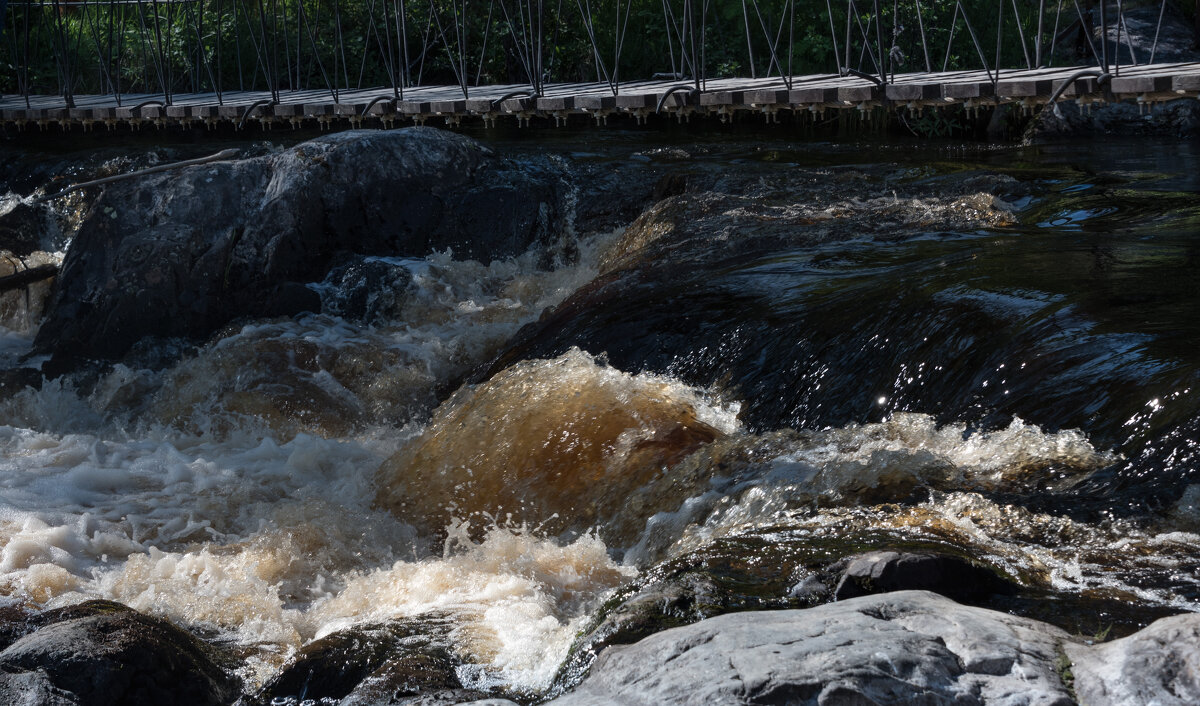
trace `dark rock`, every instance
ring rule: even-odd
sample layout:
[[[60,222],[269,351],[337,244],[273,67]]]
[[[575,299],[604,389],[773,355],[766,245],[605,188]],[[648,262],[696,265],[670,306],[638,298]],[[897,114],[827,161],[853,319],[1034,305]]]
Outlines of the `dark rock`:
[[[316,313],[321,311],[321,300],[319,294],[303,283],[295,282],[282,282],[265,293],[263,302],[257,313],[261,316],[268,317],[292,316],[307,312]]]
[[[201,705],[230,703],[239,691],[239,681],[216,664],[214,651],[189,634],[163,620],[146,616],[120,605],[104,601],[95,601],[39,615],[30,622],[41,626],[0,651],[0,669],[5,675],[5,689],[24,682],[48,695],[46,700],[33,703],[68,703],[100,706],[111,704],[134,706],[141,704],[184,703]]]
[[[562,174],[546,160],[519,163],[499,157],[468,138],[432,129],[416,128],[397,131],[352,131],[322,137],[271,156],[195,166],[111,184],[95,202],[66,257],[47,318],[35,341],[35,349],[62,358],[117,359],[145,335],[201,339],[238,316],[258,316],[307,310],[315,304],[293,284],[321,280],[340,253],[422,257],[435,250],[452,249],[457,257],[489,260],[518,254],[537,244],[548,244],[563,231],[559,194]]]
[[[678,172],[671,172],[662,176],[655,185],[652,196],[655,203],[671,196],[681,195],[687,191],[689,179],[687,174]]]
[[[0,609],[0,650],[4,649],[21,638],[45,626],[64,621],[95,616],[134,612],[131,608],[116,602],[104,600],[92,600],[64,607],[38,612],[21,605],[8,606]]]
[[[18,256],[24,256],[45,248],[56,241],[61,234],[52,213],[46,206],[38,204],[30,204],[14,198],[7,203],[0,202],[0,251],[9,251]]]
[[[418,618],[355,626],[306,645],[292,660],[253,697],[251,703],[269,704],[273,701],[340,700],[344,705],[363,704],[456,703],[486,696],[478,692],[463,689],[455,670],[460,663],[452,652],[448,633],[451,626],[447,616],[423,616]]]
[[[726,257],[781,244],[815,244],[825,240],[829,233],[810,227],[815,222],[810,216],[764,204],[753,198],[712,192],[671,196],[655,204],[640,215],[602,257],[599,266],[602,273],[630,267],[655,260],[702,256],[706,259]]]
[[[1074,639],[1050,625],[985,609],[962,606],[934,593],[908,591],[860,598],[808,609],[729,614],[656,634],[636,644],[606,649],[580,688],[550,702],[557,706],[710,703],[747,704],[985,704],[1067,706],[1074,703],[1057,667],[1063,645]]]
[[[413,268],[419,265],[414,261],[408,262],[377,258],[364,258],[335,268],[330,271],[322,285],[325,295],[321,310],[329,313],[370,323],[376,323],[398,315],[413,285]]]
[[[903,553],[892,551],[876,551],[849,558],[835,590],[836,599],[841,600],[867,595],[904,590],[923,590],[932,591],[961,602],[971,602],[995,594],[1012,594],[1017,588],[991,570],[954,556],[944,555]]]
[[[340,702],[338,706],[436,706],[458,704],[488,697],[485,693],[463,688],[455,672],[456,661],[445,649],[428,652],[402,655],[390,660],[356,687],[347,697]]]
[[[662,169],[642,162],[615,163],[607,159],[602,161],[588,162],[576,162],[572,164],[575,208],[575,226],[579,233],[609,232],[614,229],[624,227],[634,220],[642,211],[657,201],[653,197],[656,184],[663,174]]]
[[[1072,661],[1071,669],[1074,679],[1074,686],[1081,702],[1093,706],[1114,706],[1126,704],[1155,704],[1159,706],[1182,706],[1200,703],[1200,614],[1190,613],[1159,620],[1133,635],[1092,647],[1074,644],[1066,645],[1066,654]]]
[[[39,389],[44,381],[43,375],[40,370],[32,368],[12,368],[0,370],[0,396],[8,397],[28,388]]]
[[[30,621],[35,612],[21,605],[0,606],[0,650],[6,648],[14,642],[34,630],[35,626],[30,626]]]
[[[1179,99],[1144,110],[1142,106],[1129,102],[1116,102],[1081,109],[1075,102],[1059,102],[1040,111],[1026,128],[1024,139],[1025,144],[1038,144],[1055,140],[1083,137],[1095,137],[1100,135],[1190,137],[1200,134],[1200,101],[1193,99]]]

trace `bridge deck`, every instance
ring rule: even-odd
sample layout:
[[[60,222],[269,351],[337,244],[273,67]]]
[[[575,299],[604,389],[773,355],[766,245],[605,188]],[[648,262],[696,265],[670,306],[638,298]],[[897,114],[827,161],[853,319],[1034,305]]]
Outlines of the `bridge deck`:
[[[489,123],[506,114],[525,122],[538,116],[562,121],[572,114],[589,114],[602,123],[613,113],[628,113],[641,120],[658,108],[682,118],[693,113],[726,115],[739,110],[756,110],[770,115],[780,110],[862,109],[880,106],[940,106],[1015,101],[1027,106],[1045,103],[1067,78],[1088,66],[1027,70],[1003,70],[994,82],[986,71],[898,74],[884,87],[862,78],[824,75],[794,76],[790,86],[780,77],[756,79],[737,78],[708,80],[700,94],[690,93],[687,81],[637,81],[622,83],[616,96],[606,83],[552,84],[538,97],[507,97],[528,87],[520,84],[470,87],[466,99],[458,86],[428,86],[405,88],[397,101],[391,88],[338,91],[336,96],[329,90],[281,91],[276,105],[268,91],[227,91],[220,94],[178,94],[165,106],[162,94],[78,95],[69,109],[61,96],[0,97],[0,122],[46,127],[56,123],[66,128],[80,124],[86,129],[102,123],[112,129],[120,125],[188,123],[202,122],[212,127],[222,123],[258,122],[267,127],[274,123],[314,120],[327,124],[337,120],[361,121],[365,114],[390,122],[406,119],[421,123],[436,117],[450,124],[477,117]],[[1092,76],[1079,79],[1062,93],[1065,99],[1087,102],[1115,99],[1154,102],[1200,95],[1200,62],[1122,67],[1105,88]]]

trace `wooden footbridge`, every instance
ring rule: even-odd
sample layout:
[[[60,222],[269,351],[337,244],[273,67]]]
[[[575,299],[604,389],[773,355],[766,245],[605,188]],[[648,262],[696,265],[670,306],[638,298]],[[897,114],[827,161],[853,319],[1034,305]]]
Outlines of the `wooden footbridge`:
[[[693,116],[714,116],[724,121],[751,111],[775,122],[784,113],[823,121],[830,111],[925,110],[1015,104],[1025,111],[1062,99],[1091,103],[1129,100],[1144,105],[1200,94],[1200,62],[1163,62],[1158,44],[1176,3],[1080,0],[891,0],[722,0],[661,0],[662,25],[630,35],[630,12],[652,6],[643,0],[575,0],[577,15],[561,0],[554,8],[540,0],[488,0],[486,8],[477,0],[298,0],[7,0],[4,34],[13,75],[0,85],[0,122],[10,129],[107,131],[180,125],[219,128],[433,124],[459,125],[466,121],[608,122],[611,117],[688,120]],[[631,38],[660,53],[642,61],[669,69],[647,80],[622,79]],[[830,72],[797,75],[795,54],[820,41]],[[586,49],[568,65],[559,58],[568,46]],[[593,73],[594,81],[558,81],[557,76]],[[605,31],[600,12],[615,12]],[[524,80],[504,83],[494,79],[515,74]],[[720,52],[716,40],[739,43]],[[749,77],[713,77],[738,70]]]

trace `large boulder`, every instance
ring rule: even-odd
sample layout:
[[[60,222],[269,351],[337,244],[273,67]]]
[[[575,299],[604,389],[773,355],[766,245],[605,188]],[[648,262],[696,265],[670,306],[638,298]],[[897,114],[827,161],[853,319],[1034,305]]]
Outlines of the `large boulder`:
[[[1186,614],[1158,620],[1143,630],[1124,638],[1092,647],[1081,645],[1066,645],[1066,653],[1071,659],[1076,691],[1082,703],[1092,706],[1114,706],[1128,704],[1156,704],[1160,706],[1181,706],[1200,703],[1200,614]]]
[[[297,296],[297,283],[319,281],[343,253],[418,257],[449,248],[459,257],[488,260],[521,254],[536,243],[548,244],[561,233],[560,171],[547,160],[505,160],[469,138],[432,129],[414,128],[397,131],[354,131],[325,136],[272,155],[243,160],[221,161],[140,177],[110,185],[92,206],[65,260],[50,310],[34,344],[39,351],[53,353],[59,363],[75,358],[116,359],[145,336],[203,338],[237,316],[287,315],[314,306],[317,298]]]
[[[199,706],[229,704],[240,692],[240,682],[217,665],[215,652],[188,633],[161,619],[146,616],[121,605],[103,601],[94,601],[67,609],[47,612],[26,622],[31,631],[0,652],[0,697],[18,694],[22,697],[4,703],[50,704],[138,706],[144,704],[185,703]]]
[[[843,601],[810,609],[729,614],[656,634],[633,645],[606,649],[581,687],[551,702],[557,706],[664,704],[848,704],[852,703],[1066,705],[1075,703],[1061,677],[1062,647],[1074,640],[1065,632],[1037,621],[958,604],[934,593],[907,591]]]

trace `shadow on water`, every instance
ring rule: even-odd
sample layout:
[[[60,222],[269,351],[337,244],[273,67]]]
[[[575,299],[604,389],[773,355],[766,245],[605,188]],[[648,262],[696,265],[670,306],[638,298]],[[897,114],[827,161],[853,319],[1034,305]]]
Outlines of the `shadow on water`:
[[[1057,147],[996,152],[975,148],[958,163],[928,161],[929,153],[898,148],[879,152],[774,150],[770,159],[738,166],[770,177],[825,161],[829,174],[852,168],[866,175],[855,198],[905,185],[944,188],[947,181],[987,170],[1014,176],[1028,188],[1012,195],[1015,224],[947,232],[909,223],[888,234],[873,233],[872,214],[852,216],[844,228],[873,234],[796,247],[758,236],[757,225],[738,222],[736,248],[717,244],[715,239],[693,238],[659,256],[601,278],[525,333],[494,370],[522,358],[554,356],[573,346],[606,355],[619,370],[668,372],[693,385],[718,386],[743,403],[742,419],[753,429],[820,428],[875,421],[897,411],[919,411],[973,428],[997,428],[1017,417],[1050,431],[1080,428],[1097,447],[1116,450],[1124,459],[1075,486],[1024,497],[1027,504],[1051,507],[1067,494],[1087,507],[1136,512],[1175,496],[1195,474],[1200,412],[1200,254],[1200,146],[1139,143],[1137,154],[1110,145]],[[798,190],[789,198],[800,203],[807,195]],[[702,148],[720,154],[720,144]]]

